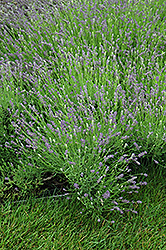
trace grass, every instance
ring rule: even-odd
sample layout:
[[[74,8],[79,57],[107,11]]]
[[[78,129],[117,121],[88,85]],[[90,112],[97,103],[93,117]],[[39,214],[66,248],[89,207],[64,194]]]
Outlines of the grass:
[[[86,249],[134,249],[164,249],[165,245],[166,229],[165,231],[166,221],[165,210],[166,206],[165,197],[165,180],[163,174],[163,170],[160,171],[153,166],[147,178],[148,186],[142,187],[138,194],[135,194],[137,200],[143,200],[137,209],[138,215],[128,213],[125,217],[115,214],[114,217],[117,223],[111,225],[105,221],[101,223],[95,221],[92,215],[86,213],[83,215],[79,213],[81,206],[75,199],[55,198],[47,198],[40,200],[35,200],[31,199],[23,203],[11,204],[9,202],[1,207],[0,218],[0,230],[1,240],[0,249]]]
[[[96,215],[92,211],[87,209],[74,193],[68,193],[67,198],[63,196],[56,197],[58,193],[63,194],[62,189],[67,187],[61,183],[69,184],[64,177],[70,180],[75,177],[71,172],[73,165],[65,175],[57,177],[52,175],[57,170],[49,168],[52,162],[56,159],[50,157],[50,161],[42,162],[46,165],[40,171],[46,175],[41,177],[37,170],[29,167],[29,173],[26,175],[28,168],[26,164],[29,160],[28,156],[33,150],[26,151],[24,161],[25,175],[14,166],[13,171],[10,177],[16,175],[18,183],[17,184],[25,188],[25,197],[14,191],[10,181],[4,184],[3,179],[8,173],[9,165],[7,165],[11,152],[7,147],[7,152],[2,159],[4,163],[1,167],[1,195],[5,193],[5,197],[1,197],[0,218],[0,249],[8,250],[31,249],[46,249],[50,250],[55,249],[88,249],[132,250],[149,249],[155,250],[158,249],[164,250],[166,246],[166,216],[165,212],[166,208],[166,198],[165,193],[166,181],[166,173],[163,164],[165,164],[165,142],[162,138],[165,128],[165,118],[164,111],[160,118],[147,114],[145,121],[141,115],[137,116],[144,125],[145,132],[141,127],[141,133],[135,129],[133,134],[136,141],[143,148],[139,152],[147,151],[147,157],[138,160],[141,164],[138,166],[136,162],[128,164],[134,174],[147,172],[148,176],[146,178],[147,186],[140,186],[139,193],[124,193],[123,198],[129,200],[143,201],[141,204],[134,203],[134,208],[139,213],[135,214],[127,211],[124,215],[114,211],[107,210],[102,212],[104,220],[96,221]],[[163,68],[165,63],[164,50],[164,42],[160,38],[160,33],[156,39],[147,38],[144,50],[153,42],[158,54],[160,52],[163,56],[156,59],[156,64],[152,64],[152,70],[155,78],[147,80],[145,76],[148,66],[147,55],[142,55],[142,59],[145,63],[141,74],[144,74],[144,80],[142,80],[140,75],[137,75],[137,82],[144,81],[147,92],[150,93],[150,87],[154,87],[154,80],[159,74],[160,80],[159,91],[157,97],[151,99],[160,112],[164,109],[165,104],[156,104],[158,95],[164,94],[165,84],[164,71],[160,74],[156,73]],[[68,81],[61,79],[63,85],[69,94],[73,88],[74,82],[74,78],[70,77],[69,68],[72,71],[75,78],[80,79],[74,68],[77,64],[77,69],[81,69],[80,74],[84,73],[84,80],[90,80],[91,76],[98,80],[99,86],[106,82],[106,76],[111,80],[116,78],[106,71],[101,78],[96,66],[96,74],[94,77],[94,71],[90,71],[88,66],[81,67],[80,63],[68,64],[63,61],[68,70],[66,76]],[[22,89],[28,88],[21,78],[8,75],[6,70],[2,83],[9,81],[12,87],[18,84],[23,84]],[[116,87],[120,84],[127,92],[126,96],[129,100],[132,95],[128,92],[131,82],[121,78],[109,93],[116,92]],[[1,104],[6,113],[10,98],[14,96],[14,92],[2,91]],[[29,181],[33,177],[36,173],[36,179],[48,180],[45,185],[35,189],[30,186]],[[159,0],[155,6],[153,3],[146,8],[145,13],[156,13],[157,8],[164,2]],[[115,71],[123,71],[124,76],[129,75],[129,65],[124,71],[116,63],[111,65]],[[118,117],[123,109],[123,105],[120,101],[115,103],[114,111],[117,111]],[[116,143],[119,141],[118,136],[114,143],[116,150],[119,148],[121,155],[124,143]],[[160,23],[154,23],[154,28],[160,28],[165,35],[164,20]],[[132,154],[134,152],[133,144],[128,140],[130,148],[122,153]],[[87,41],[92,44],[102,43],[96,39],[92,41],[90,37],[86,34]],[[115,20],[113,33],[118,36],[119,28]],[[150,21],[143,22],[142,18],[137,16],[137,22],[141,25],[145,25]],[[12,58],[13,49],[8,40],[11,54],[7,54],[9,59],[15,61]],[[61,13],[62,17],[72,19],[73,14],[68,12],[68,15]],[[59,109],[65,110],[63,101],[59,98]],[[154,136],[149,137],[149,123],[151,123]],[[96,120],[101,118],[101,114],[96,105]],[[30,62],[32,61],[32,55],[28,54],[24,54],[26,59]],[[24,37],[24,44],[27,50],[31,47]],[[54,79],[58,72],[55,68],[50,78]],[[139,59],[136,55],[130,57],[133,63]],[[69,31],[73,29],[76,34],[71,22],[67,26]],[[91,90],[90,94],[92,98],[95,90],[88,85]],[[142,113],[146,106],[140,105],[139,108]],[[49,195],[43,194],[43,190],[50,190]],[[10,119],[6,121],[3,130],[10,123]],[[40,78],[43,84],[43,77],[46,83],[48,79],[45,76]],[[145,31],[140,30],[142,35],[138,38],[139,42]],[[143,141],[137,139],[139,134],[143,137]],[[45,123],[42,123],[41,128],[49,121],[48,116]],[[18,96],[18,104],[22,102],[22,98]],[[10,160],[13,164],[16,160],[14,156]],[[68,50],[76,55],[71,46]],[[119,127],[124,134],[124,128],[121,124]],[[134,16],[132,12],[128,12],[128,17]],[[39,108],[41,113],[43,107],[40,102]],[[156,155],[162,164],[157,164]],[[33,24],[38,29],[38,21]],[[125,59],[121,56],[121,62],[125,63]],[[89,166],[89,162],[84,161],[84,165]],[[107,165],[115,165],[111,160]],[[125,45],[122,41],[121,46],[125,50]],[[136,69],[141,70],[138,62]],[[17,35],[17,31],[13,31],[12,35]],[[41,51],[37,50],[41,57],[43,56]],[[87,190],[91,188],[87,181]],[[102,123],[102,130],[103,134],[105,128]],[[80,182],[76,179],[71,184]],[[141,181],[141,175],[139,175],[137,180]],[[155,44],[160,40],[160,46]],[[104,158],[104,153],[102,157],[99,153],[99,158]],[[54,186],[55,194],[51,192]],[[129,111],[133,111],[132,104]],[[19,113],[24,112],[21,107]],[[20,162],[16,162],[19,166],[21,166]],[[138,9],[142,10],[141,4]],[[1,39],[0,44],[4,46]],[[2,55],[9,52],[4,51]],[[1,121],[6,119],[5,115]],[[85,118],[84,124],[88,122]],[[82,154],[81,160],[85,157]],[[30,190],[28,194],[27,186]],[[83,170],[76,169],[78,172]],[[74,163],[77,160],[73,158]],[[77,45],[81,43],[77,41]],[[6,97],[9,92],[8,99]],[[111,147],[109,144],[107,148]],[[110,222],[111,219],[115,220]]]

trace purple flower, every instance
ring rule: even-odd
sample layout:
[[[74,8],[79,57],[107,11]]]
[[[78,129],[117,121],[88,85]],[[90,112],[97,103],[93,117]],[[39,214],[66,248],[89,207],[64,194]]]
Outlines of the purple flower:
[[[147,154],[147,152],[145,151],[141,153],[137,156],[139,157],[144,156],[142,155]]]
[[[115,201],[112,201],[113,204],[117,205],[119,204]]]
[[[136,214],[139,213],[137,211],[133,210],[130,211]]]
[[[51,145],[50,144],[46,142],[45,145],[47,148],[48,149],[50,149]]]
[[[114,178],[118,179],[121,179],[124,175],[125,174],[121,174],[118,176]]]
[[[99,163],[100,167],[104,164],[102,162]]]
[[[78,189],[79,189],[79,188],[78,184],[74,183],[74,187]]]
[[[70,162],[69,160],[69,164],[76,165],[76,163],[74,162]]]
[[[67,149],[64,154],[67,155],[68,151]]]
[[[141,173],[141,175],[144,175],[145,177],[149,176],[145,173],[146,174]]]
[[[126,200],[122,200],[123,203],[130,203],[130,201]]]
[[[33,164],[29,163],[28,164],[29,166],[33,166]]]
[[[143,185],[147,185],[147,182],[141,182],[138,184]]]
[[[109,158],[113,158],[115,156],[113,155],[109,155],[107,156],[108,157],[104,156],[104,161],[106,162]]]
[[[94,173],[96,171],[94,170],[90,170],[90,172]]]
[[[129,186],[129,188],[133,189],[137,189],[141,188],[135,185],[131,186]]]
[[[110,197],[110,192],[108,190],[102,195],[104,199],[105,197],[106,199]]]
[[[103,177],[102,175],[97,181],[97,183],[99,183]]]
[[[106,173],[109,169],[109,166],[107,166],[106,171]]]
[[[123,213],[123,212],[119,207],[115,206],[114,209],[116,209],[116,210],[121,212],[119,213]]]
[[[156,79],[156,81],[159,81],[159,76],[157,76]]]

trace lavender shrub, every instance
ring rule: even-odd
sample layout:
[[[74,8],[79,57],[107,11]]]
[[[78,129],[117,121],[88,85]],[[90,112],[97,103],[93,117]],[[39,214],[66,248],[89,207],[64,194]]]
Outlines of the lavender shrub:
[[[128,164],[132,162],[140,166],[140,158],[153,156],[153,160],[158,164],[163,165],[161,156],[166,152],[165,123],[165,77],[164,73],[165,65],[165,45],[164,14],[165,4],[162,0],[144,4],[144,11],[141,3],[131,2],[126,1],[118,3],[99,1],[84,1],[84,3],[68,4],[58,18],[53,15],[42,17],[37,13],[33,15],[33,22],[28,20],[20,21],[21,9],[17,12],[18,17],[12,19],[11,28],[1,24],[0,42],[3,48],[1,55],[3,66],[1,70],[1,91],[8,94],[11,98],[9,111],[11,116],[11,123],[15,131],[11,140],[6,141],[5,146],[12,149],[13,145],[19,147],[20,161],[17,167],[12,168],[12,182],[21,190],[30,191],[34,182],[36,186],[42,184],[42,173],[49,171],[55,174],[63,173],[72,185],[71,191],[89,212],[95,212],[102,219],[104,212],[117,210],[122,214],[126,211],[137,213],[134,209],[135,201],[125,200],[125,193],[137,192],[141,185],[148,184],[137,177],[148,175],[146,173],[132,174]],[[151,14],[145,10],[151,4]],[[160,24],[160,31],[155,30]],[[6,63],[12,66],[7,68]]]

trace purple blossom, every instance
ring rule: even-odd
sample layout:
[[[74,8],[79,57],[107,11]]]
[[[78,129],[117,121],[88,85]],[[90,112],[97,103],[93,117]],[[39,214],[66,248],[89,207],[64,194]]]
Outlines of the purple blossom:
[[[103,177],[102,175],[97,181],[97,183],[99,183]]]
[[[94,173],[96,171],[94,170],[90,170],[90,172]]]
[[[115,201],[112,201],[113,204],[117,205],[119,204]]]
[[[138,200],[137,203],[141,203],[143,202]]]
[[[64,154],[67,155],[68,151],[67,149]]]
[[[76,165],[76,163],[74,162],[70,162],[69,160],[69,164]]]
[[[147,182],[139,182],[140,185],[147,185]]]
[[[129,186],[129,188],[133,189],[137,189],[141,188],[135,185],[131,186]]]
[[[144,155],[145,154],[147,154],[147,152],[145,151],[143,152],[139,154],[138,153],[138,157],[140,157]]]
[[[121,179],[124,175],[125,174],[121,174],[118,176],[114,178],[118,179]]]
[[[106,199],[110,197],[110,192],[108,190],[102,195],[104,199],[105,197]]]
[[[126,200],[122,200],[123,203],[130,203],[130,201]]]
[[[103,164],[101,161],[99,164],[100,168]]]
[[[136,214],[139,213],[137,211],[133,210],[130,211]]]
[[[109,168],[109,166],[107,166],[105,171],[108,172]]]
[[[106,157],[104,155],[104,161],[106,162],[109,158],[113,158],[114,156],[115,155],[110,155]]]
[[[74,183],[74,187],[78,189],[79,189],[79,188],[78,184]]]
[[[50,149],[51,145],[50,144],[46,142],[45,145],[47,148],[48,149]]]

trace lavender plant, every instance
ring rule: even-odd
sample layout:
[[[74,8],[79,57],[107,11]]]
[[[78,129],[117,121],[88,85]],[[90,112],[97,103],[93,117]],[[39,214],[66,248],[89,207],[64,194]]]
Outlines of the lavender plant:
[[[11,100],[11,123],[15,129],[12,140],[7,142],[11,148],[14,143],[20,148],[21,157],[18,167],[12,170],[13,179],[11,183],[17,184],[20,189],[31,190],[33,184],[42,186],[42,174],[48,170],[54,174],[63,173],[72,185],[69,190],[86,208],[90,212],[95,211],[101,218],[104,212],[117,210],[122,214],[126,211],[136,212],[133,208],[134,201],[124,199],[125,193],[137,192],[141,185],[148,184],[140,180],[139,176],[147,176],[147,173],[130,174],[129,164],[133,162],[140,166],[139,158],[153,156],[153,160],[157,163],[164,166],[161,157],[165,152],[165,94],[165,77],[164,72],[165,52],[165,38],[163,6],[160,1],[156,2],[160,11],[154,13],[151,7],[151,13],[147,12],[142,13],[142,7],[134,1],[130,4],[126,2],[118,4],[108,3],[101,1],[88,1],[80,4],[68,4],[65,11],[61,13],[59,18],[51,15],[42,17],[36,13],[35,20],[21,22],[21,29],[16,28],[20,25],[15,19],[8,31],[4,23],[1,27],[0,35],[1,39],[3,67],[1,71],[1,81],[4,94],[9,84],[13,96]],[[4,58],[15,66],[15,71],[5,68]],[[155,31],[160,20],[160,32]],[[19,98],[19,106],[12,101]]]

